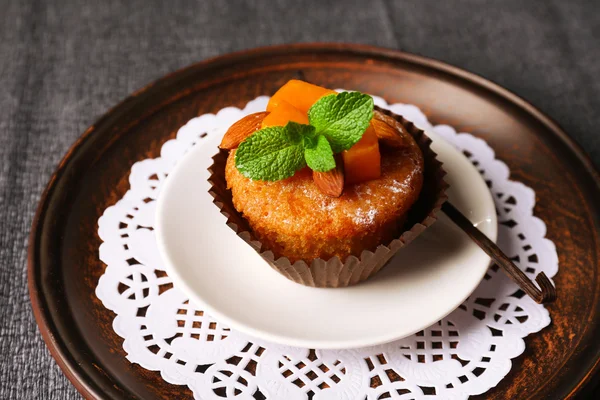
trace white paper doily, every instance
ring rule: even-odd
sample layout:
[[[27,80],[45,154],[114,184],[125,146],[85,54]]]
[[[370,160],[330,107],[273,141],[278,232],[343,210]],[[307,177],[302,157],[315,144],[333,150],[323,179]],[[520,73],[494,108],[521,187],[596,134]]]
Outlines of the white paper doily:
[[[162,378],[169,383],[187,385],[197,399],[284,399],[288,400],[323,399],[465,399],[472,395],[483,393],[496,385],[511,369],[511,360],[525,351],[524,337],[549,325],[551,319],[546,309],[523,294],[503,272],[492,266],[475,293],[455,311],[436,324],[410,337],[384,345],[361,349],[324,351],[282,346],[249,337],[226,327],[189,302],[186,296],[174,286],[164,270],[153,233],[155,205],[162,183],[177,161],[194,145],[202,145],[202,138],[208,135],[222,135],[231,124],[247,114],[264,110],[269,97],[260,97],[250,102],[243,110],[231,107],[192,119],[178,131],[177,138],[163,144],[160,158],[144,160],[133,165],[129,179],[131,188],[117,204],[106,209],[99,221],[100,257],[107,267],[96,288],[96,294],[106,307],[117,314],[113,324],[115,332],[124,338],[123,346],[129,360],[149,370],[160,371]],[[407,118],[423,129],[434,131],[461,150],[479,170],[493,193],[499,220],[498,244],[532,279],[542,270],[551,278],[558,272],[558,259],[554,244],[545,237],[546,225],[533,215],[535,196],[534,191],[520,183],[509,180],[509,170],[503,162],[495,159],[494,151],[482,140],[444,125],[431,126],[422,112],[415,105],[389,104],[375,97],[375,103]]]

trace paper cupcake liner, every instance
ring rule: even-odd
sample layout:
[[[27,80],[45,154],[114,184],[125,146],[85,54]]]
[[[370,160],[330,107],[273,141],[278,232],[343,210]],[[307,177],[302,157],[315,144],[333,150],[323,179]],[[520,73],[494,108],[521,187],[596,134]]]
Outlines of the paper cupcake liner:
[[[423,186],[418,199],[408,212],[403,227],[403,232],[396,238],[387,243],[380,244],[376,249],[363,251],[360,255],[352,255],[343,261],[336,257],[326,260],[320,258],[309,260],[299,260],[293,263],[286,257],[276,258],[272,251],[264,246],[253,233],[248,222],[233,206],[231,191],[226,188],[225,167],[229,151],[221,150],[213,158],[213,165],[209,168],[211,188],[209,192],[214,198],[214,203],[227,218],[227,224],[236,234],[253,248],[266,260],[269,265],[290,280],[310,287],[344,287],[353,285],[363,281],[374,275],[386,265],[399,249],[408,244],[436,221],[442,205],[447,199],[446,190],[448,186],[444,180],[445,172],[436,154],[430,147],[431,141],[422,130],[406,119],[389,111],[375,107],[381,112],[392,117],[402,124],[413,137],[423,153],[424,161],[424,177]]]

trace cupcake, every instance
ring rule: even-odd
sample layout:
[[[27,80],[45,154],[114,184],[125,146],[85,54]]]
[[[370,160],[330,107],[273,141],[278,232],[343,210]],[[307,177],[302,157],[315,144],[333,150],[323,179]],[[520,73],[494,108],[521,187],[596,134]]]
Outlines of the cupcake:
[[[270,99],[266,111],[249,115],[232,125],[224,136],[211,169],[211,192],[232,228],[258,251],[272,267],[295,282],[318,287],[342,287],[358,283],[375,274],[402,247],[435,221],[435,215],[445,198],[444,192],[443,171],[422,131],[400,117],[374,107],[372,97],[358,92],[341,93],[293,79],[287,83]]]

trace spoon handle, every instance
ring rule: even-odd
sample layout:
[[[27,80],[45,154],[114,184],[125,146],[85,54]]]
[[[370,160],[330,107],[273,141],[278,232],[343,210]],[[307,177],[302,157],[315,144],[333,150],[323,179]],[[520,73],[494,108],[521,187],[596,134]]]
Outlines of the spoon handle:
[[[503,269],[510,278],[528,295],[537,303],[547,303],[554,302],[557,297],[556,290],[544,272],[540,272],[535,279],[541,288],[537,287],[521,269],[519,269],[499,247],[477,228],[458,210],[453,205],[447,201],[442,206],[442,211],[460,228],[499,266]]]

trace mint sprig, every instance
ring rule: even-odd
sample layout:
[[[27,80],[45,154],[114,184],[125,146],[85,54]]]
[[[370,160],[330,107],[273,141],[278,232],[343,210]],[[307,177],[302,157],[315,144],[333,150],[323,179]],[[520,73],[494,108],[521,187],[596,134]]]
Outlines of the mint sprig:
[[[318,100],[308,111],[310,126],[290,121],[285,127],[270,127],[259,130],[244,140],[235,153],[236,168],[246,177],[254,180],[275,181],[293,176],[295,172],[307,165],[314,171],[325,172],[336,168],[334,154],[349,149],[358,142],[366,130],[373,116],[373,100],[370,96],[357,92],[345,92],[326,96]]]

